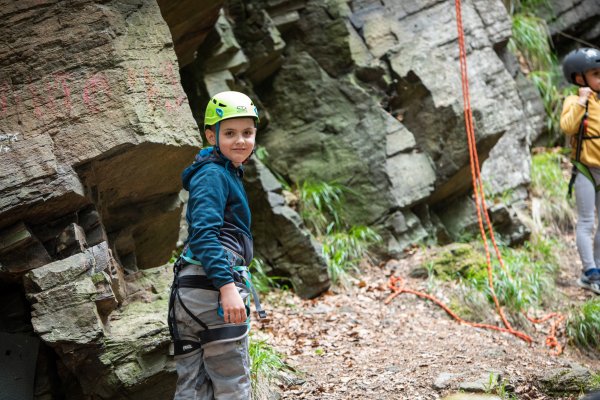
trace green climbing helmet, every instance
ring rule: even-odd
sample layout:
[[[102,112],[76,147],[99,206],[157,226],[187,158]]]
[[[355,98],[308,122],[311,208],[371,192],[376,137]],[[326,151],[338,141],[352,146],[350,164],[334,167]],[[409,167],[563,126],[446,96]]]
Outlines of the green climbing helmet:
[[[205,129],[209,126],[214,125],[221,121],[232,118],[243,117],[249,117],[254,119],[257,124],[259,122],[259,118],[257,109],[251,99],[245,94],[235,91],[224,91],[213,96],[208,103],[205,113],[204,124]]]

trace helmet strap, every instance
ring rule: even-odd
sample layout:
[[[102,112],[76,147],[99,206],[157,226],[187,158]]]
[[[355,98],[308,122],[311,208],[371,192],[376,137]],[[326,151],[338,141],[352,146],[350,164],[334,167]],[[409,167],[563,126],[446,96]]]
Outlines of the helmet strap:
[[[216,142],[215,149],[220,155],[219,141],[220,121],[215,124],[215,134]]]
[[[590,86],[586,78],[585,73],[584,71],[582,74],[581,74],[586,87],[590,87]]]

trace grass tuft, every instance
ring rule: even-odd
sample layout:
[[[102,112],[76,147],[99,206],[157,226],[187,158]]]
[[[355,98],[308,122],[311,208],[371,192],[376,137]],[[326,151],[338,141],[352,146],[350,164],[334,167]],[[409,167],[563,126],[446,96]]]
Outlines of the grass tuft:
[[[327,263],[329,276],[332,283],[347,286],[352,273],[357,272],[360,261],[365,257],[369,257],[368,248],[377,242],[381,241],[379,234],[371,228],[364,226],[351,226],[346,223],[343,213],[343,206],[346,194],[354,192],[338,183],[304,181],[297,189],[297,196],[299,200],[299,212],[305,223],[319,242],[323,245],[323,255]]]
[[[548,239],[534,238],[519,248],[500,247],[506,270],[501,269],[496,260],[493,266],[493,278],[494,290],[501,306],[505,308],[513,321],[522,326],[526,323],[521,313],[532,308],[537,309],[553,304],[555,300],[555,278],[558,272],[558,261],[554,254],[561,246],[558,241]],[[487,267],[465,269],[464,273],[457,275],[461,284],[461,292],[452,299],[454,303],[452,308],[457,310],[460,315],[476,321],[484,321],[489,315],[490,308],[480,303],[482,299],[489,305],[493,305],[492,293],[489,287]],[[461,265],[459,260],[456,265]]]
[[[600,299],[592,299],[582,304],[571,312],[567,320],[566,329],[567,336],[578,346],[588,350],[600,351]]]
[[[300,205],[299,212],[302,218],[311,230],[315,233],[317,237],[325,234],[331,222],[339,226],[342,220],[342,206],[344,195],[348,190],[339,183],[335,183],[304,181],[298,189]]]
[[[251,275],[251,280],[254,287],[259,293],[266,293],[270,292],[274,288],[281,288],[279,282],[285,278],[277,276],[269,276],[266,265],[262,260],[258,258],[254,258],[250,264],[249,268]]]
[[[251,378],[253,395],[252,397],[257,399],[269,397],[270,390],[269,388],[275,381],[280,380],[285,373],[295,373],[293,369],[283,361],[282,356],[263,340],[255,340],[251,337],[250,339],[249,352],[251,363]]]
[[[361,259],[367,255],[369,246],[381,240],[381,237],[373,229],[363,226],[353,226],[346,232],[333,230],[334,226],[332,224],[323,238],[323,253],[328,265],[328,272],[332,283],[346,286],[348,282],[349,274],[353,272],[358,272],[358,267]]]
[[[568,179],[563,173],[567,159],[564,155],[558,152],[543,152],[533,155],[532,160],[531,176],[532,210],[533,227],[529,227],[535,232],[541,232],[548,228],[554,228],[556,232],[572,229],[574,225],[575,215],[573,199],[567,199]]]

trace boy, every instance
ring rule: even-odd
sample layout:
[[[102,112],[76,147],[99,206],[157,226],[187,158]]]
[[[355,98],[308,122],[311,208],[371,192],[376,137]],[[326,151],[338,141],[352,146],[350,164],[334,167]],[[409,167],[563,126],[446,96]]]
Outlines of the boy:
[[[193,163],[182,174],[184,188],[190,192],[187,209],[188,237],[181,256],[175,264],[175,274],[169,307],[169,326],[174,344],[176,366],[178,377],[175,399],[219,400],[250,399],[250,382],[248,349],[249,311],[247,300],[250,290],[255,294],[247,277],[247,268],[254,254],[250,229],[250,210],[242,182],[243,164],[254,151],[257,124],[259,120],[257,109],[247,95],[238,92],[228,91],[214,95],[207,105],[204,123],[206,140],[213,146],[201,150]],[[257,302],[257,310],[263,318],[264,313]]]
[[[600,90],[600,51],[592,48],[582,48],[570,52],[563,61],[563,71],[566,79],[570,82],[579,86],[578,95],[572,95],[567,97],[564,102],[560,122],[561,129],[570,137],[572,148],[573,173],[569,187],[569,194],[574,183],[578,217],[576,231],[576,241],[583,268],[582,274],[578,281],[579,285],[600,295],[600,230],[594,231],[595,212],[600,210],[600,197],[598,193],[600,186],[600,102],[597,95]]]

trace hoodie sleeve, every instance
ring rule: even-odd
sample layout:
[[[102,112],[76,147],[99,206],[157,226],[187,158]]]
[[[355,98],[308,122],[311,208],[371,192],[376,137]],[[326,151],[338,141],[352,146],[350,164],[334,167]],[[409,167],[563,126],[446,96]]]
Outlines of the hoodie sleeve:
[[[563,107],[560,120],[560,126],[562,130],[565,134],[570,136],[578,133],[580,124],[584,114],[585,114],[585,106],[580,105],[578,102],[578,96],[571,95],[567,97],[564,101]]]
[[[189,228],[189,248],[194,256],[203,266],[207,276],[212,281],[214,286],[219,288],[226,284],[234,281],[229,266],[225,252],[219,240],[220,229],[223,225],[224,215],[229,189],[227,178],[223,174],[223,172],[209,164],[207,168],[202,168],[196,172],[190,181],[188,206]]]

